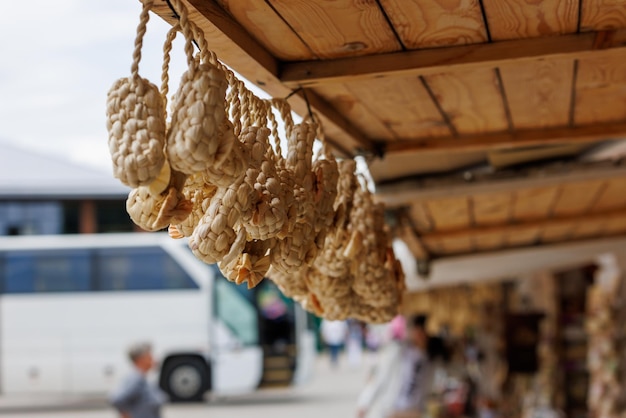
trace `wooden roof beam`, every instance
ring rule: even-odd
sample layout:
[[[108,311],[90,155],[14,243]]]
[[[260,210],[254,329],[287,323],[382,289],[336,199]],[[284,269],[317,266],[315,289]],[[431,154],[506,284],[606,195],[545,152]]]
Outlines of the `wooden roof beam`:
[[[566,166],[561,171],[537,170],[525,174],[521,173],[513,177],[508,176],[503,178],[496,173],[485,179],[465,179],[461,176],[430,182],[424,181],[419,179],[399,181],[376,186],[376,198],[386,204],[389,208],[406,206],[417,202],[431,199],[453,197],[469,197],[477,194],[490,193],[508,193],[522,189],[553,186],[561,184],[594,180],[611,179],[621,177],[626,177],[626,165],[618,165],[601,164],[588,167],[582,166],[577,168]]]
[[[488,134],[468,135],[456,137],[434,137],[411,140],[402,140],[386,143],[384,149],[385,153],[418,151],[422,154],[428,152],[457,151],[472,151],[496,149],[510,149],[546,145],[598,142],[608,140],[626,139],[626,123],[619,122],[573,127],[547,128]]]
[[[278,77],[280,62],[255,39],[245,29],[214,1],[200,0],[184,0],[189,6],[189,18],[203,30],[209,46],[217,55],[220,60],[273,97],[286,97],[292,93],[293,89],[281,83]],[[288,98],[293,111],[302,116],[306,115],[310,108],[320,116],[327,139],[332,147],[346,156],[353,156],[361,151],[379,153],[377,145],[363,134],[359,129],[312,91],[307,91],[305,95],[302,91]],[[170,24],[176,23],[177,19],[165,0],[158,0],[152,10]]]
[[[580,58],[591,55],[600,56],[616,53],[615,48],[624,48],[626,44],[626,30],[612,32],[591,32],[547,37],[505,41],[390,53],[328,60],[315,60],[296,62],[285,62],[281,64],[280,79],[285,85],[292,86],[314,87],[321,84],[349,82],[359,80],[392,77],[424,76],[449,72],[453,70],[470,70],[476,68],[497,67],[503,64],[529,60],[561,58],[567,59]]]
[[[485,234],[500,234],[506,236],[523,232],[533,229],[542,230],[549,227],[565,227],[570,226],[573,228],[577,225],[588,223],[603,223],[626,218],[626,210],[620,210],[581,215],[553,218],[549,219],[506,224],[485,226],[454,230],[438,231],[421,235],[422,242],[428,245],[435,245],[442,240],[446,240],[479,236]]]

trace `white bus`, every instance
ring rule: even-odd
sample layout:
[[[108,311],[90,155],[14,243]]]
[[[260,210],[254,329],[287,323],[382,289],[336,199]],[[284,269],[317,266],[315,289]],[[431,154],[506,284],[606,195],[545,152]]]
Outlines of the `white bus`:
[[[128,234],[61,235],[0,238],[0,392],[6,394],[28,393],[103,394],[113,389],[130,367],[126,354],[127,346],[136,341],[152,342],[155,358],[159,361],[158,380],[172,401],[200,401],[207,391],[220,395],[239,394],[253,391],[260,387],[300,384],[310,376],[315,354],[315,338],[307,323],[310,319],[300,307],[284,297],[268,279],[252,291],[227,281],[215,266],[207,265],[196,259],[185,244],[162,233],[132,233]]]

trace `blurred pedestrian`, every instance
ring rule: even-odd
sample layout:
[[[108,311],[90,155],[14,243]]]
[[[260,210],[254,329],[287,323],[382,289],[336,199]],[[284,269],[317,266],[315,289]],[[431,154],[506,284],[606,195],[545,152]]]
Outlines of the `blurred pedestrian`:
[[[357,416],[361,418],[372,415],[375,408],[381,417],[392,418],[420,418],[425,411],[432,379],[431,365],[428,356],[428,337],[425,326],[426,316],[419,315],[407,320],[406,333],[403,326],[405,318],[395,318],[391,325],[392,339],[380,352],[380,360],[359,397],[357,403]]]
[[[118,411],[122,418],[161,418],[160,410],[166,399],[165,395],[156,385],[150,384],[147,380],[147,376],[149,372],[155,365],[152,353],[151,345],[147,343],[138,343],[131,346],[128,351],[128,355],[133,365],[133,370],[124,380],[119,388],[113,392],[110,398],[110,402]]]
[[[329,350],[330,360],[331,366],[334,368],[338,367],[339,361],[339,355],[342,348],[345,343],[348,331],[348,327],[346,321],[335,320],[335,321],[323,319],[320,328],[322,338]]]
[[[348,335],[346,345],[346,353],[349,366],[353,368],[358,368],[361,364],[363,348],[363,326],[361,322],[353,319],[348,319],[347,323],[348,325]]]

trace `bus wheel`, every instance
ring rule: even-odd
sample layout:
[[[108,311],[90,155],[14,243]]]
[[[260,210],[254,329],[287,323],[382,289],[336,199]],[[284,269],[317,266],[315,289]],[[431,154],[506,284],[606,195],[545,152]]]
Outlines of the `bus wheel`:
[[[208,386],[208,369],[202,360],[192,357],[173,358],[165,363],[161,382],[164,390],[169,396],[172,402],[199,402],[203,400],[203,396]]]

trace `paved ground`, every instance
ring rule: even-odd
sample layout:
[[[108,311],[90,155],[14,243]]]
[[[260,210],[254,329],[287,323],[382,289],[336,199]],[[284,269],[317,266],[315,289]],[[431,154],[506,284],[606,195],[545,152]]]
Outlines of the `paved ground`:
[[[197,418],[315,418],[354,417],[354,403],[366,377],[367,361],[358,369],[348,367],[344,360],[339,370],[333,370],[328,366],[327,358],[322,357],[318,360],[314,377],[307,385],[300,388],[259,392],[249,396],[224,399],[213,399],[203,404],[181,405],[167,405],[164,410],[164,418]],[[118,416],[100,399],[92,399],[18,398],[0,397],[0,417],[30,418],[114,418]]]

